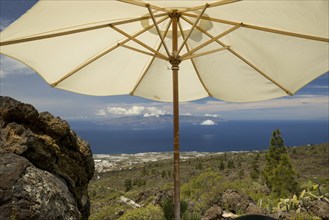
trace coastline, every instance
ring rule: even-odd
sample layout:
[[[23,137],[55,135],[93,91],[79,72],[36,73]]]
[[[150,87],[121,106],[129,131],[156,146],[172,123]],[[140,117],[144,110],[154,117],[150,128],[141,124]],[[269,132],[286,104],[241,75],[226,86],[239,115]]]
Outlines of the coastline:
[[[119,171],[127,169],[133,169],[133,167],[142,165],[143,164],[151,162],[155,162],[169,160],[173,160],[173,151],[165,151],[163,152],[153,152],[131,153],[104,154],[93,154],[93,158],[95,163],[95,172],[99,174],[112,171]],[[251,154],[260,152],[267,151],[267,149],[259,150],[253,150],[230,151],[210,152],[186,151],[180,151],[180,155],[181,163],[189,159],[195,159],[199,158],[216,156],[224,154],[238,154],[247,153]],[[309,144],[297,146],[286,146],[287,148],[310,147],[316,145],[329,144],[329,142],[325,142],[318,144]]]
[[[102,173],[112,171],[119,171],[125,169],[131,169],[135,166],[150,162],[155,162],[165,160],[169,160],[173,159],[173,154],[172,150],[167,152],[150,152],[131,154],[124,153],[120,154],[93,154],[93,158],[95,163],[95,173]],[[180,153],[180,157],[181,161],[185,161],[189,159],[220,155],[226,153],[236,153],[259,152],[256,150],[254,151],[241,151],[219,152],[208,152],[186,151]]]

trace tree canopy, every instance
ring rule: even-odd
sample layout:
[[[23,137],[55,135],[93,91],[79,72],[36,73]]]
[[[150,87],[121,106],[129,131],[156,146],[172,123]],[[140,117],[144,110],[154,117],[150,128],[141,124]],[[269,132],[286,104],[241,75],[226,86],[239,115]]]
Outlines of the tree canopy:
[[[266,165],[263,171],[263,177],[266,184],[276,196],[282,197],[297,193],[298,189],[297,179],[297,175],[289,156],[279,129],[273,131],[271,139],[268,153],[266,155]]]

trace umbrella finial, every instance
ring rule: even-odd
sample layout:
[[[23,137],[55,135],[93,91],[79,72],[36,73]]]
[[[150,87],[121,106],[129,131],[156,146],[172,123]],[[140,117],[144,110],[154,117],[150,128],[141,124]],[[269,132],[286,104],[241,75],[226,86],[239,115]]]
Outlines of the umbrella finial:
[[[170,62],[172,64],[172,68],[170,69],[174,70],[175,69],[179,70],[179,65],[181,62],[181,58],[178,54],[177,51],[174,51],[170,57],[169,63]]]
[[[179,13],[177,9],[174,9],[170,14],[169,12],[169,16],[171,19],[175,17],[176,19],[177,17],[177,21],[180,17],[181,15],[180,11]]]

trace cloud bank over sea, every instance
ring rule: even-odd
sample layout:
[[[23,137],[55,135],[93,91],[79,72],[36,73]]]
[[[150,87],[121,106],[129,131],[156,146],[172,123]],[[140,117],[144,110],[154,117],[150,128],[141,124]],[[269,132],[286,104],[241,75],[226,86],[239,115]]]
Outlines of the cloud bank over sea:
[[[214,121],[210,120],[206,120],[202,122],[201,121],[200,125],[207,126],[215,125],[216,123]]]

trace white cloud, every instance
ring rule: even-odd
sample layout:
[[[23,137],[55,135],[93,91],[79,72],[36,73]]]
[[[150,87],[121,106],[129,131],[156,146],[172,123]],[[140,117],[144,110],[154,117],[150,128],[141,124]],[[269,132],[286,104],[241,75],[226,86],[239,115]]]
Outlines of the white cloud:
[[[101,110],[96,111],[96,115],[99,116],[106,116],[107,114],[105,110],[103,109],[99,109]]]
[[[34,72],[33,70],[21,63],[20,62],[8,57],[4,56],[5,55],[0,55],[0,78],[3,78],[9,75],[14,74],[21,74],[25,75],[29,74],[33,74]]]
[[[206,103],[200,103],[194,102],[182,105],[182,108],[187,111],[200,112],[208,112],[204,115],[206,116],[216,115],[220,112],[225,112],[247,110],[255,110],[268,109],[297,108],[299,107],[304,108],[310,105],[320,108],[328,106],[328,101],[329,97],[325,95],[297,95],[299,96],[280,98],[271,100],[255,102],[243,103],[236,103],[226,102],[218,100],[207,101]]]
[[[291,97],[286,97],[265,101],[246,103],[230,103],[214,99],[206,102],[185,102],[180,104],[180,115],[202,115],[210,119],[215,118],[222,118],[228,120],[286,120],[284,119],[295,120],[318,119],[328,118],[329,97],[325,95],[298,95]],[[116,116],[135,116],[139,115],[143,117],[157,117],[168,114],[172,114],[172,103],[146,102],[142,102],[140,103],[113,103],[106,106],[99,106],[96,110],[104,109],[104,111],[93,111],[98,116],[107,116],[111,117]]]
[[[0,70],[0,79],[4,77],[5,77],[6,73],[6,72],[1,69]],[[0,65],[1,65],[1,64],[0,63]]]
[[[148,113],[150,117],[151,116],[155,116],[157,117],[161,115],[170,114],[164,110],[158,109],[160,108],[152,107],[146,107],[146,113]],[[145,118],[145,113],[144,116]]]
[[[310,85],[308,86],[307,87],[307,88],[316,89],[328,89],[329,87],[328,85]]]
[[[328,118],[329,104],[329,99],[328,95],[296,95],[292,97],[285,97],[264,101],[244,103],[234,103],[226,102],[214,99],[203,102],[190,102],[182,103],[180,107],[181,111],[190,112],[193,114],[197,114],[217,115],[222,118],[229,120],[311,120]]]
[[[9,26],[12,22],[12,20],[5,18],[1,17],[0,20],[0,31],[4,30],[5,28]]]
[[[108,107],[107,110],[108,113],[115,115],[125,115],[127,111],[126,109],[119,107]]]
[[[146,109],[142,106],[132,106],[132,107],[127,109],[119,107],[108,107],[107,109],[108,113],[115,115],[130,116],[136,115],[140,115],[143,110]]]
[[[126,115],[140,115],[145,108],[146,107],[140,106],[133,106],[132,108],[128,109]]]
[[[216,123],[214,121],[210,120],[206,120],[202,122],[201,121],[200,125],[207,126],[215,125]]]
[[[203,116],[207,117],[211,117],[216,118],[220,116],[217,114],[209,114],[207,113]]]
[[[180,115],[185,116],[192,116],[192,114],[188,112],[184,113],[180,113]]]
[[[149,113],[144,113],[143,117],[147,118],[150,117],[158,117],[160,116],[155,114]]]
[[[144,106],[138,105],[134,105],[130,107],[107,107],[106,110],[102,111],[102,109],[96,111],[96,115],[101,116],[106,116],[110,115],[115,116],[132,116],[143,115],[143,117],[158,117],[162,115],[169,114],[166,110],[151,106],[151,107]]]

